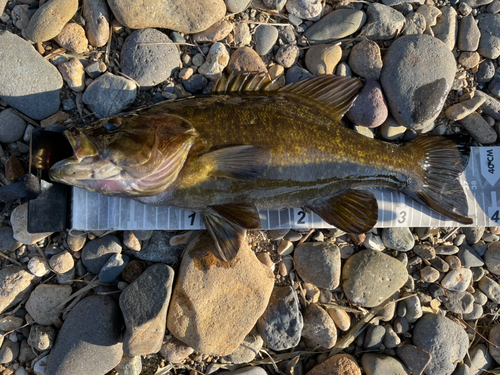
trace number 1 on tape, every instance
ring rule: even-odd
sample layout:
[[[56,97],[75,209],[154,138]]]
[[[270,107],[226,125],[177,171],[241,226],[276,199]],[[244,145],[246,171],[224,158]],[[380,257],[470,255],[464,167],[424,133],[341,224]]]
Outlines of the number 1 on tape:
[[[185,211],[184,215],[184,227],[187,228],[194,228],[197,223],[198,216],[198,212],[194,211]]]
[[[294,208],[293,211],[294,216],[293,219],[293,223],[294,227],[299,228],[309,228],[310,226],[310,214],[306,213],[304,210],[298,208]]]

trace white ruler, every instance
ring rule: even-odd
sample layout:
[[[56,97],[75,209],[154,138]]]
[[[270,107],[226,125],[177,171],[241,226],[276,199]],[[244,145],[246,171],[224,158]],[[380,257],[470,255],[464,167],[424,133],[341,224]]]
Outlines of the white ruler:
[[[199,212],[168,207],[155,207],[145,205],[130,199],[109,197],[77,188],[73,188],[72,211],[72,228],[79,230],[181,230],[205,228]],[[500,147],[472,147],[470,161],[461,180],[467,195],[469,207],[469,216],[475,222],[470,226],[500,226]],[[399,192],[386,189],[372,189],[378,201],[379,209],[379,219],[375,227],[442,227],[463,226],[417,203]],[[277,211],[260,210],[262,229],[301,228],[333,228],[314,213],[307,213],[296,207]]]

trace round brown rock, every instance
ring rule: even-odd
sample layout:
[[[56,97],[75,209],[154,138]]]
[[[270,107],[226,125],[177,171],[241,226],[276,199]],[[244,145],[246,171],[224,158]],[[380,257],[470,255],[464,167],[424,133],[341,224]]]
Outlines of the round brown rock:
[[[365,307],[375,307],[381,303],[401,288],[406,282],[408,278],[408,274],[405,266],[398,260],[380,252],[372,250],[363,250],[350,257],[344,265],[342,274],[343,288],[347,298],[351,301]]]
[[[354,124],[371,128],[377,127],[383,124],[388,116],[388,109],[382,90],[378,81],[372,80],[367,80],[364,86],[361,90],[349,111],[347,112],[347,116]]]
[[[83,16],[86,22],[85,27],[88,39],[91,45],[97,47],[102,47],[107,43],[109,36],[109,12],[106,0],[83,0]]]
[[[252,48],[246,47],[241,47],[236,50],[232,55],[226,68],[228,74],[235,74],[243,72],[260,72],[267,73],[267,69],[262,59]]]
[[[334,71],[342,56],[342,51],[339,45],[331,45],[325,44],[323,45],[319,45],[313,46],[308,50],[306,54],[305,61],[307,67],[310,72],[317,76],[327,74],[333,74]]]
[[[376,43],[370,40],[365,39],[353,47],[349,56],[349,65],[353,72],[367,79],[374,80],[378,80],[383,66],[380,49]]]
[[[85,35],[85,30],[79,25],[75,23],[67,23],[63,28],[61,32],[54,40],[62,47],[68,50],[72,51],[76,53],[84,53],[87,49],[88,45],[88,41]]]
[[[358,365],[356,360],[353,356],[346,354],[338,354],[328,358],[328,359],[314,367],[305,375],[361,375],[361,371]]]

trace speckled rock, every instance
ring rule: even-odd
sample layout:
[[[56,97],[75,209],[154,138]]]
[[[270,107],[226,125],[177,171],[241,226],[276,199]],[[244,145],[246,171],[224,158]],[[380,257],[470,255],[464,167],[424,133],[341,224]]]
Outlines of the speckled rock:
[[[369,80],[378,80],[383,66],[380,50],[379,46],[374,42],[368,39],[365,39],[353,47],[349,56],[349,65],[353,72]]]
[[[334,71],[342,56],[342,51],[339,45],[326,45],[316,45],[309,48],[306,54],[305,61],[307,67],[310,72],[317,76],[327,74],[333,74]]]
[[[447,46],[450,51],[454,49],[457,39],[458,31],[457,12],[453,7],[449,6],[445,6],[440,8],[441,12],[441,16],[438,17],[436,25],[431,28],[436,38],[441,40]]]
[[[141,89],[148,89],[164,81],[170,77],[175,69],[179,67],[180,63],[180,59],[178,49],[166,35],[158,30],[149,28],[135,31],[127,38],[122,48],[121,57],[121,68],[124,73],[136,81],[141,87]]]
[[[305,282],[313,284],[320,288],[331,290],[337,288],[340,282],[341,261],[340,256],[340,251],[338,247],[332,243],[305,243],[296,248],[294,254],[294,263],[297,271],[300,276]]]
[[[259,55],[252,49],[248,47],[240,47],[232,54],[226,69],[229,74],[243,72],[260,72],[267,73],[267,69],[264,63]]]
[[[65,81],[72,90],[76,92],[82,92],[85,87],[85,71],[83,66],[79,59],[74,58],[67,62],[64,62],[58,65],[57,68]]]
[[[197,33],[205,30],[220,20],[225,16],[226,10],[224,0],[157,0],[149,1],[146,7],[141,3],[127,0],[110,0],[108,3],[114,15],[121,24],[132,29],[157,28],[163,28],[190,34]]]
[[[478,25],[481,32],[481,36],[478,48],[478,52],[484,57],[491,59],[495,59],[500,56],[500,14],[495,14],[481,13],[477,18],[479,21]]]
[[[426,29],[427,25],[425,18],[422,14],[415,12],[411,12],[405,16],[406,22],[405,28],[402,33],[402,35],[406,35],[423,34]]]
[[[453,55],[444,43],[439,40],[428,35],[423,34],[400,37],[392,44],[385,58],[381,78],[382,86],[392,115],[400,124],[414,130],[422,130],[429,126],[441,112],[444,102],[441,98],[446,97],[453,84],[456,68],[456,63]],[[431,64],[434,69],[427,69]]]
[[[316,19],[315,18],[320,15],[322,8],[322,2],[319,0],[288,0],[286,3],[286,8],[289,13],[298,18],[308,20]]]
[[[285,44],[280,47],[275,56],[276,62],[286,68],[290,68],[297,61],[299,54],[299,50],[297,46],[288,44]]]
[[[326,311],[316,304],[310,304],[306,309],[304,315],[304,326],[302,332],[302,336],[313,346],[317,345],[324,348],[329,349],[333,347],[337,340],[337,331],[333,320]]]
[[[450,375],[455,369],[457,363],[463,360],[467,352],[469,341],[468,337],[464,329],[456,323],[449,319],[443,316],[435,314],[426,314],[417,322],[413,330],[413,344],[418,347],[429,352],[432,356],[431,362],[427,367],[425,371],[425,375]]]
[[[385,375],[390,374],[405,375],[409,375],[406,369],[402,363],[393,357],[387,355],[375,353],[365,353],[361,358],[361,364],[363,368],[367,375]]]
[[[93,46],[98,47],[102,47],[108,42],[109,34],[109,21],[110,19],[108,6],[106,0],[83,0],[83,16],[86,22],[85,28],[89,43]]]
[[[35,278],[33,275],[23,270],[18,266],[3,266],[0,270],[0,314],[3,314],[7,310],[24,299],[24,298],[28,296],[32,289]]]
[[[351,301],[365,307],[373,307],[380,304],[405,284],[407,280],[408,276],[406,268],[400,261],[385,254],[372,250],[364,250],[357,253],[348,259],[344,266],[342,274],[343,288],[347,298]]]
[[[388,6],[378,3],[373,3],[368,6],[367,13],[368,17],[367,24],[362,30],[364,33],[363,35],[369,39],[374,40],[387,40],[392,39],[403,29],[405,22],[405,17],[398,11]]]
[[[216,252],[212,239],[205,231],[189,243],[180,266],[178,280],[173,292],[167,320],[167,326],[171,334],[197,351],[207,354],[228,355],[236,349],[250,331],[264,311],[270,297],[274,284],[274,278],[271,270],[260,262],[245,242],[233,262],[225,263],[214,256]],[[231,285],[232,293],[227,293],[226,285]],[[185,300],[191,301],[186,305]]]
[[[24,35],[27,39],[36,43],[50,40],[58,35],[66,24],[75,14],[78,8],[78,0],[53,0],[47,2],[36,11],[30,19],[30,21]]]
[[[117,76],[107,72],[92,82],[85,91],[83,97],[83,102],[91,107],[95,113],[96,117],[101,118],[111,117],[121,111],[129,105],[134,102],[137,92],[137,87],[135,83],[125,78]]]
[[[233,23],[229,22],[226,20],[222,20],[217,22],[211,26],[207,29],[203,31],[192,35],[193,41],[198,43],[211,42],[217,42],[222,40],[228,36],[233,29]]]
[[[40,284],[32,292],[26,304],[26,310],[37,324],[45,325],[49,325],[53,324],[60,314],[61,312],[56,309],[56,307],[72,294],[72,290],[71,286],[65,285],[44,284]]]
[[[304,34],[311,44],[320,44],[339,39],[344,38],[355,33],[363,26],[366,21],[366,16],[364,12],[358,10],[346,9],[339,9],[330,13],[307,29]]]
[[[7,31],[0,31],[0,64],[2,68],[0,72],[0,97],[10,105],[35,120],[42,120],[58,111],[60,103],[59,95],[63,81],[58,71],[50,62],[45,59],[25,40]]]
[[[347,113],[347,118],[357,125],[373,128],[380,126],[387,119],[388,113],[388,108],[379,83],[375,80],[366,80],[365,86],[360,91],[354,103]]]
[[[88,45],[88,41],[85,34],[85,30],[81,26],[76,23],[67,23],[61,31],[54,39],[60,46],[70,51],[74,52],[78,54],[82,54],[87,51]]]
[[[356,359],[352,356],[348,354],[336,354],[312,368],[306,375],[361,375],[361,371],[357,363]]]

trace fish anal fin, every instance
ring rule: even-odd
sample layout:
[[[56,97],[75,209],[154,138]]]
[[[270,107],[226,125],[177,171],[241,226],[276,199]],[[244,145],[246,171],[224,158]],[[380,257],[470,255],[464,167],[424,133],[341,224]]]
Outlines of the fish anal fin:
[[[321,105],[322,111],[325,111],[325,107],[332,117],[338,120],[350,109],[359,91],[363,85],[359,79],[348,77],[329,75],[325,75],[317,77],[311,78],[287,85],[277,91],[284,92],[299,96],[303,99],[308,99]]]
[[[328,223],[350,234],[360,234],[369,231],[376,223],[378,219],[378,203],[373,193],[368,190],[360,190],[348,189],[337,195],[324,198],[317,199],[307,206],[309,208]]]
[[[245,145],[241,146],[231,146],[218,149],[202,155],[201,160],[212,165],[210,175],[214,177],[219,177],[245,180],[254,179],[267,169],[271,160],[271,155],[270,151],[264,148],[250,145]]]
[[[244,241],[245,229],[257,229],[261,227],[260,221],[256,207],[250,204],[229,204],[225,205],[209,206],[207,210],[203,215],[203,220],[214,242],[219,255],[224,261],[229,262],[235,258]]]
[[[276,79],[273,80],[268,73],[256,72],[242,72],[244,73],[232,74],[228,77],[223,75],[216,83],[211,92],[215,94],[222,94],[247,92],[270,91],[275,91],[277,88]]]

